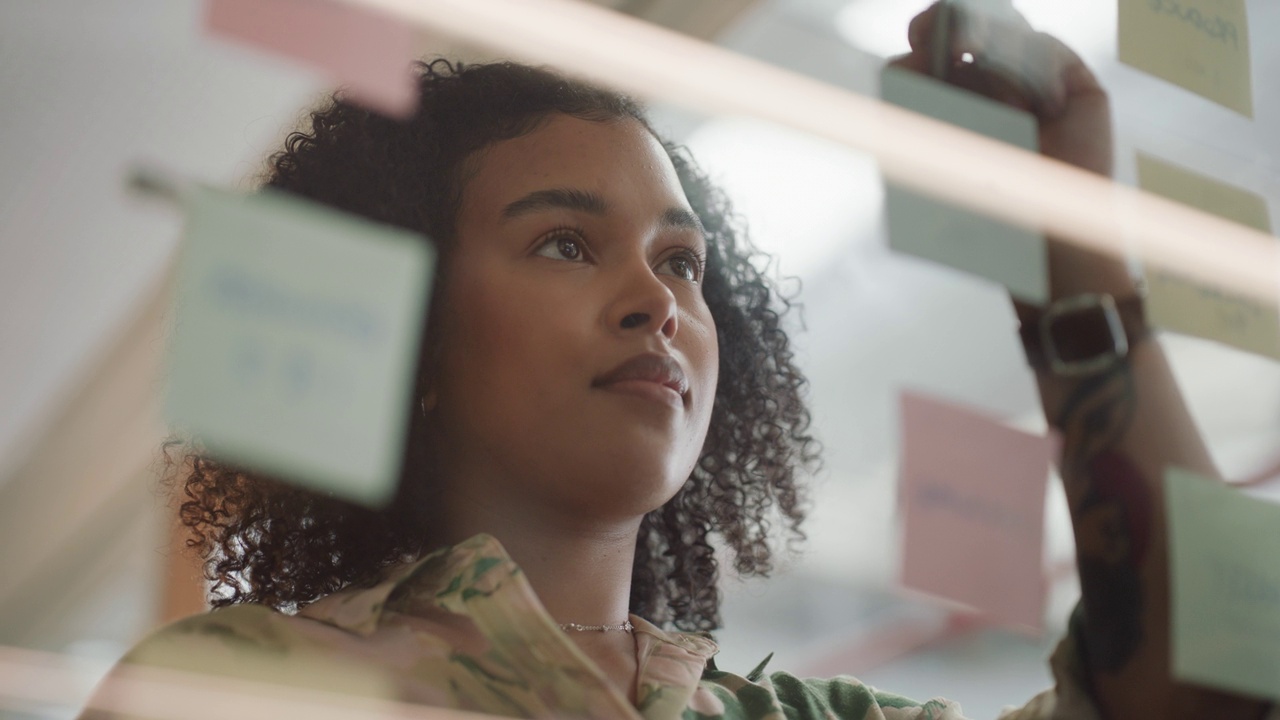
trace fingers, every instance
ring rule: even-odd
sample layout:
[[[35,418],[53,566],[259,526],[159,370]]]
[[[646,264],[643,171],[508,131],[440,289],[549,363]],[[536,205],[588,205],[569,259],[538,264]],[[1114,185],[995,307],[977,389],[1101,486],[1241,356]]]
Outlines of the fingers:
[[[923,54],[917,53],[911,53],[890,58],[888,65],[925,75],[931,74],[928,60]]]
[[[912,68],[942,78],[946,77],[948,68],[961,60],[965,53],[973,54],[980,49],[970,33],[962,32],[962,26],[969,21],[967,17],[962,17],[955,5],[937,2],[915,17],[908,26],[908,40],[912,50],[910,54]],[[939,53],[946,54],[938,58]]]
[[[1039,120],[1041,153],[1101,174],[1110,174],[1112,161],[1110,106],[1107,95],[1083,61],[1068,46],[1048,34],[1037,32],[1017,12],[995,18],[978,16],[944,3],[935,3],[912,20],[907,30],[912,52],[892,59],[889,65],[938,78],[959,87],[1033,114]]]
[[[987,50],[989,44],[998,38],[1002,43],[1008,38],[1014,39],[1037,34],[1025,17],[1010,5],[1007,12],[996,14],[972,10],[967,4],[936,2],[913,18],[908,27],[908,40],[913,53],[920,52],[929,58],[941,46],[948,47],[951,61],[958,61],[965,53],[977,56]],[[940,31],[945,34],[946,43],[938,43]]]
[[[1011,75],[978,63],[966,63],[962,62],[953,66],[948,76],[948,81],[952,84],[1001,103],[1038,115],[1040,111],[1040,104],[1036,95]]]
[[[1101,91],[1077,55],[1057,39],[1034,30],[1022,15],[1013,10],[999,16],[969,11],[962,6],[935,3],[911,21],[907,34],[913,52],[890,62],[896,67],[932,75],[963,88],[990,98],[1034,113],[1042,120],[1053,120],[1065,113],[1072,94],[1081,91]],[[946,53],[946,57],[935,57],[939,53]]]
[[[936,20],[942,3],[936,2],[912,19],[908,28],[908,40],[913,52],[931,52],[931,41]]]

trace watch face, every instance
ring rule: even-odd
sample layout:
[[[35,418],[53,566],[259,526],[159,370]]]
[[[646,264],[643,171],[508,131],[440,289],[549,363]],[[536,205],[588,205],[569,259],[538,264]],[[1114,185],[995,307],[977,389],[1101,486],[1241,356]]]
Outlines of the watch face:
[[[1115,352],[1115,342],[1105,309],[1101,305],[1081,308],[1055,317],[1049,328],[1051,339],[1060,361],[1067,363],[1080,362],[1107,355]]]

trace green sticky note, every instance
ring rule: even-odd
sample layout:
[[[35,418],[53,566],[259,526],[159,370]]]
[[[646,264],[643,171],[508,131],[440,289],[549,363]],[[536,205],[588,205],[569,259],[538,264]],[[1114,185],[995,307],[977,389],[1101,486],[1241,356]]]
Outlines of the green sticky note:
[[[1253,499],[1224,484],[1175,468],[1167,469],[1165,480],[1170,549],[1173,671],[1176,678],[1234,692],[1280,699],[1280,506]]]
[[[1152,270],[1147,273],[1148,296],[1147,311],[1150,322],[1157,327],[1225,343],[1243,350],[1280,359],[1280,311],[1273,305],[1264,304],[1246,296],[1211,287],[1176,274],[1160,270]],[[1140,153],[1137,159],[1139,185],[1147,191],[1265,232],[1271,232],[1271,224],[1266,200],[1259,195]]]
[[[1250,51],[1246,0],[1118,0],[1118,54],[1120,61],[1189,90],[1251,118],[1253,113]]]
[[[434,260],[432,246],[420,235],[363,220],[271,189],[245,196],[203,188],[191,197],[178,275],[177,310],[171,343],[166,408],[169,421],[201,442],[214,456],[324,492],[373,506],[392,497],[398,480]]]
[[[998,282],[1019,298],[1036,303],[1046,303],[1048,296],[1047,253],[1044,236],[889,184],[886,188],[886,209],[890,246],[897,251],[921,257]],[[913,72],[887,66],[881,77],[882,96],[885,101],[1028,150],[1038,150],[1038,130],[1034,116]]]

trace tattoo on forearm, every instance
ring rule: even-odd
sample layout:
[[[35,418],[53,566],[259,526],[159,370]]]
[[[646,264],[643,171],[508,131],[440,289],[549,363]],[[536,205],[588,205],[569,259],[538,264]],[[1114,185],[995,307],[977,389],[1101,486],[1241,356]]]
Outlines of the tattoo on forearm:
[[[1132,373],[1128,364],[1120,363],[1105,373],[1082,379],[1065,401],[1054,425],[1063,435],[1064,444],[1061,469],[1068,494],[1077,496],[1088,487],[1084,466],[1095,456],[1116,444],[1130,425],[1136,405],[1134,394]]]
[[[1078,561],[1082,588],[1086,648],[1093,671],[1116,672],[1127,664],[1143,640],[1142,620],[1144,600],[1139,575],[1151,534],[1151,497],[1146,482],[1132,462],[1116,448],[1130,426],[1136,405],[1132,370],[1123,362],[1106,373],[1082,380],[1069,396],[1054,424],[1062,434],[1064,442],[1061,470],[1076,529]]]

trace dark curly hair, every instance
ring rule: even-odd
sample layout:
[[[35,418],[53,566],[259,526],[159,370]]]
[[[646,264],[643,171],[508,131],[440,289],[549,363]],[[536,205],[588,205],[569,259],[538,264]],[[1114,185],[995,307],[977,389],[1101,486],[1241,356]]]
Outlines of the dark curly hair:
[[[818,445],[809,433],[810,416],[801,396],[806,383],[796,366],[781,318],[792,306],[753,261],[765,260],[750,245],[725,196],[713,186],[684,150],[664,143],[691,205],[705,227],[708,253],[702,291],[717,328],[720,355],[719,380],[706,445],[689,479],[670,502],[643,517],[632,573],[630,610],[655,622],[689,630],[712,630],[720,625],[717,559],[709,538],[715,532],[734,554],[734,568],[743,575],[765,575],[772,569],[771,527],[781,523],[789,541],[801,539],[806,502],[796,472],[816,464]],[[292,133],[270,161],[265,184],[365,217],[425,234],[437,243],[441,269],[447,273],[457,211],[468,174],[468,158],[493,143],[527,134],[556,112],[597,122],[631,118],[649,127],[641,106],[627,97],[567,79],[550,71],[509,63],[462,66],[439,60],[418,65],[422,100],[412,120],[394,120],[353,105],[337,94],[310,114],[310,129]],[[215,606],[256,601],[289,612],[344,587],[375,584],[387,567],[435,549],[430,530],[431,462],[423,446],[425,417],[414,413],[398,495],[383,509],[366,508],[280,482],[204,455],[196,445],[176,438],[167,445],[168,478],[180,492],[180,518],[192,534],[187,541],[203,558]],[[428,338],[423,349],[419,377],[423,378],[435,352]],[[434,301],[426,337],[442,306]],[[447,276],[434,286],[437,296]]]

